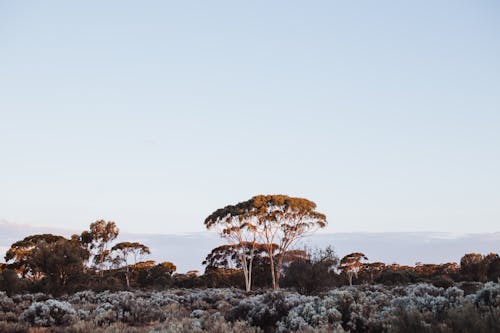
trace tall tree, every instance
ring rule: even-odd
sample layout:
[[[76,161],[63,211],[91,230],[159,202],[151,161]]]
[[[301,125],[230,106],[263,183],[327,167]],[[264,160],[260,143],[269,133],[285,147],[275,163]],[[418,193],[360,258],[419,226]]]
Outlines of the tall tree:
[[[109,247],[113,240],[115,240],[119,234],[119,230],[117,227],[115,222],[111,221],[98,220],[90,225],[89,231],[84,231],[80,236],[80,241],[91,253],[93,257],[93,263],[95,268],[102,273],[110,254]]]
[[[298,240],[307,234],[315,231],[320,228],[324,228],[327,225],[326,216],[316,210],[316,204],[308,199],[295,197],[291,197],[284,195],[259,195],[254,197],[250,201],[250,214],[256,217],[257,223],[257,231],[260,242],[267,245],[270,259],[270,267],[272,278],[273,288],[278,290],[282,269],[283,261],[287,252]],[[273,244],[278,244],[279,252],[275,259],[273,255]]]
[[[266,246],[270,261],[270,267],[272,278],[273,288],[278,289],[283,261],[288,250],[295,242],[306,234],[326,226],[326,216],[316,210],[316,203],[303,198],[296,198],[283,195],[259,195],[253,197],[249,200],[217,210],[205,219],[205,224],[208,229],[217,229],[222,237],[228,240],[230,244],[239,245],[244,249],[243,244],[252,244],[248,261],[242,250],[239,255],[242,262],[247,290],[250,290],[252,269],[255,247],[257,240]],[[274,244],[278,244],[279,251],[275,261],[274,250]]]
[[[130,272],[129,257],[132,257],[133,261],[133,265],[135,265],[141,260],[144,255],[151,253],[149,247],[137,242],[122,242],[117,244],[112,247],[111,251],[117,254],[116,258],[117,258],[119,263],[123,264],[125,268],[125,274],[126,282],[128,289],[130,286]]]

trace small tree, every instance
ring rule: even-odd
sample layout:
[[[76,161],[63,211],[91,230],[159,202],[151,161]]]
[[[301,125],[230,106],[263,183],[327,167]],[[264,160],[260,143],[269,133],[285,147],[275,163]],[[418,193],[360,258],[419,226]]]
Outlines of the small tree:
[[[119,234],[119,230],[114,221],[109,221],[99,220],[89,225],[91,230],[82,232],[79,239],[81,244],[89,250],[93,256],[93,263],[95,268],[102,273],[110,254],[109,247],[112,241],[116,239]]]
[[[138,273],[137,279],[139,283],[142,287],[151,286],[165,287],[171,285],[172,281],[172,276],[176,269],[176,265],[170,262],[163,262],[155,265],[154,261],[147,261],[145,262],[140,262],[134,265],[134,270]]]
[[[286,287],[292,287],[302,294],[312,294],[324,290],[330,289],[337,281],[337,276],[335,273],[339,260],[331,246],[323,250],[308,251],[309,253],[305,251],[299,251],[304,253],[287,259],[292,261],[285,266],[282,283]]]
[[[206,257],[202,264],[206,266],[206,271],[209,271],[219,269],[233,269],[237,270],[242,269],[242,261],[240,260],[239,245],[225,244],[213,249]],[[247,255],[247,260],[249,260],[248,255],[253,244],[249,244],[250,248],[246,245]]]
[[[252,284],[252,271],[255,247],[257,238],[256,219],[250,212],[249,202],[247,201],[234,205],[230,205],[217,210],[207,217],[204,223],[207,229],[212,230],[217,230],[220,236],[226,240],[230,245],[234,246],[241,264],[245,281],[245,285],[246,291],[250,291]]]
[[[125,276],[126,280],[127,288],[130,288],[130,269],[128,260],[131,255],[133,259],[133,264],[136,265],[144,255],[151,253],[148,247],[140,243],[136,242],[122,242],[117,244],[112,247],[111,251],[117,253],[116,260],[117,258],[117,262],[124,264],[125,268]]]
[[[461,259],[460,264],[460,272],[464,279],[471,281],[485,282],[487,280],[487,276],[488,266],[485,261],[485,257],[483,255],[475,253],[465,254]]]
[[[381,262],[375,262],[371,263],[367,263],[364,265],[364,269],[369,275],[369,279],[370,283],[374,283],[375,279],[376,278],[383,272],[386,266],[386,264]]]
[[[340,264],[340,268],[345,275],[347,276],[350,286],[352,286],[352,281],[354,277],[358,278],[358,274],[363,268],[365,264],[361,261],[366,261],[369,259],[362,253],[357,252],[353,253],[347,255],[341,259]]]
[[[243,252],[248,262],[253,248],[253,264],[263,264],[256,261],[262,261],[263,257],[268,258],[267,247],[262,244],[250,244],[246,243],[242,245],[228,245],[226,244],[215,248],[210,252],[202,263],[202,264],[207,266],[206,270],[220,269],[241,270],[242,268],[242,262],[239,255]],[[273,246],[275,251],[279,248],[275,243]]]

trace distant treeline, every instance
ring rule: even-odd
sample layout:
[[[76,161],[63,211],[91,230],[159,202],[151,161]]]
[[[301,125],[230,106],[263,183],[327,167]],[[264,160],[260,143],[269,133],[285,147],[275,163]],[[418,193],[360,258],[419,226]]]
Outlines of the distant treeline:
[[[465,254],[460,263],[432,264],[418,264],[414,266],[403,266],[378,262],[369,262],[365,254],[357,252],[338,258],[332,248],[312,250],[298,250],[293,247],[301,237],[327,225],[326,215],[317,211],[315,203],[307,199],[280,195],[259,195],[242,202],[217,209],[204,220],[207,229],[217,231],[226,244],[213,249],[202,263],[207,266],[202,276],[196,271],[176,275],[176,264],[167,261],[159,263],[144,260],[150,253],[148,246],[137,242],[116,242],[119,232],[115,222],[100,220],[90,224],[90,228],[69,238],[50,234],[31,235],[12,244],[5,257],[6,263],[0,265],[0,289],[9,293],[42,291],[56,294],[73,292],[86,289],[99,290],[117,290],[133,288],[151,288],[238,287],[249,291],[253,288],[293,288],[302,293],[313,293],[337,286],[368,283],[395,284],[426,282],[445,287],[459,281],[496,281],[500,276],[500,257],[496,254]]]
[[[150,260],[145,260],[150,251],[146,245],[134,242],[116,242],[119,231],[115,223],[101,220],[91,224],[89,229],[68,239],[59,235],[45,234],[31,235],[12,244],[5,257],[7,263],[0,263],[0,289],[10,294],[26,292],[42,292],[55,294],[70,293],[82,290],[122,290],[134,288],[149,289],[180,288],[213,288],[226,287],[245,288],[245,283],[242,262],[249,261],[252,250],[252,279],[254,288],[272,288],[273,284],[270,272],[271,261],[265,243],[222,245],[213,249],[204,260],[205,270],[201,275],[197,270],[177,275],[175,264],[167,261],[158,263]],[[272,250],[274,260],[282,256],[280,285],[307,294],[311,294],[349,284],[406,284],[420,282],[428,282],[441,287],[448,287],[459,281],[497,281],[500,277],[500,257],[493,253],[486,255],[472,253],[464,255],[460,263],[432,264],[418,264],[410,266],[372,262],[362,253],[352,253],[342,258],[337,257],[332,248],[291,250],[281,253],[278,245],[273,244]],[[245,255],[245,260],[241,261],[241,254]]]

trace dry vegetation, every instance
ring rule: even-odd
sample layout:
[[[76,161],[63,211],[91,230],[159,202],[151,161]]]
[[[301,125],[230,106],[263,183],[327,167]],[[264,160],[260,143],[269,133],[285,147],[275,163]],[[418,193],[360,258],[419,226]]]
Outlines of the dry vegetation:
[[[404,286],[361,285],[334,289],[316,296],[308,296],[285,290],[247,293],[239,289],[172,289],[161,291],[80,292],[55,298],[45,294],[21,294],[10,297],[0,292],[0,331],[5,332],[222,332],[469,332],[498,332],[500,327],[500,283],[463,283],[446,289],[423,283]]]

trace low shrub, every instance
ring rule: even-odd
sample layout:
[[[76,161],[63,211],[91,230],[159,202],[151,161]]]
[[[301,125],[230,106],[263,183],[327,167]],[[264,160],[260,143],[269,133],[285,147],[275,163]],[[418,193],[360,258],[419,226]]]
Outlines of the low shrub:
[[[56,300],[54,299],[50,299],[44,302],[37,302],[33,303],[22,313],[20,318],[21,320],[34,326],[64,326],[68,325],[76,320],[76,312],[73,308],[70,303]]]

